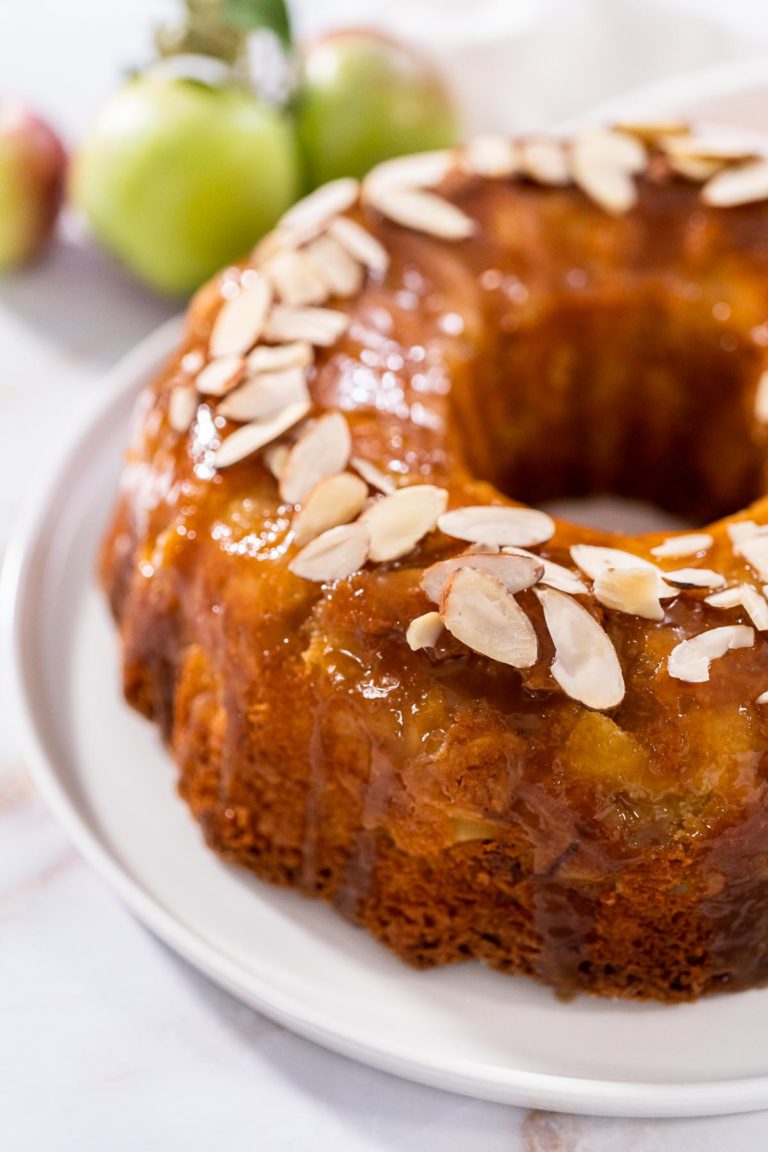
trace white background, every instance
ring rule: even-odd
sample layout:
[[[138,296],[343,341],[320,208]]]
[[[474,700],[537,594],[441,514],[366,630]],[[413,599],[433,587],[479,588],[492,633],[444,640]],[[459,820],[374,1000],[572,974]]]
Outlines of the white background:
[[[198,1152],[240,1149],[354,1152],[437,1149],[441,1152],[717,1152],[723,1148],[761,1152],[768,1146],[768,1114],[695,1121],[621,1121],[548,1115],[476,1102],[406,1083],[339,1058],[287,1033],[206,982],[141,929],[75,855],[34,794],[16,748],[11,715],[0,726],[0,1149],[4,1152]],[[360,23],[363,17],[415,37],[438,54],[449,71],[473,126],[513,128],[555,123],[631,86],[683,68],[767,51],[768,29],[761,0],[466,0],[335,0],[301,3],[297,22],[306,33],[339,19]],[[108,366],[177,307],[144,291],[80,237],[75,221],[67,221],[54,249],[39,266],[0,283],[0,543],[4,543],[28,477],[44,466],[47,446],[56,441]],[[150,0],[0,0],[0,93],[27,97],[57,124],[72,144],[123,71],[146,60],[153,17],[172,6]]]

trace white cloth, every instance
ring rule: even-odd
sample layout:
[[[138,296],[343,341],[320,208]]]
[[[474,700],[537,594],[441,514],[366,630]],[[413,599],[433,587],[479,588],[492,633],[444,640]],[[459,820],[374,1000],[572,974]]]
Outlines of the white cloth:
[[[273,1152],[405,1152],[438,1148],[443,1152],[719,1152],[724,1147],[760,1152],[768,1145],[768,1115],[657,1123],[534,1115],[418,1087],[339,1058],[285,1032],[211,985],[149,936],[75,855],[30,788],[15,748],[12,716],[0,726],[0,1148],[5,1152],[198,1152],[250,1148]],[[687,68],[766,50],[763,4],[723,0],[385,0],[302,0],[297,5],[299,27],[314,32],[337,17],[359,24],[368,20],[415,37],[446,64],[473,127],[510,129],[554,124],[623,89]],[[95,388],[104,369],[171,309],[141,290],[94,250],[66,234],[41,266],[0,283],[0,410],[4,443],[0,463],[0,539],[5,540],[23,475],[40,461],[78,400]],[[45,0],[16,4],[0,3],[0,86],[36,103],[75,139],[123,70],[147,56],[151,19],[169,5],[155,0]]]

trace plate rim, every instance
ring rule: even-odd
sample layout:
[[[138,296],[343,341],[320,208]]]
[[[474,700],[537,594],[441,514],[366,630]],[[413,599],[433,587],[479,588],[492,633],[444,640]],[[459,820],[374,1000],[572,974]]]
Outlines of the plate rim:
[[[185,923],[125,870],[100,839],[61,778],[53,755],[49,757],[36,721],[34,702],[26,684],[24,625],[35,599],[34,582],[27,579],[32,561],[46,549],[45,528],[63,479],[75,464],[79,452],[117,405],[172,353],[182,327],[178,316],[160,326],[117,363],[107,375],[97,394],[84,404],[17,515],[8,544],[0,580],[0,633],[3,645],[2,670],[4,685],[16,718],[22,753],[40,794],[78,852],[110,886],[134,915],[175,952],[233,995],[299,1035],[354,1060],[425,1085],[481,1099],[520,1106],[604,1116],[667,1117],[716,1115],[764,1109],[768,1103],[768,1074],[697,1082],[611,1081],[431,1057],[423,1060],[400,1043],[372,1038],[369,1031],[340,1022],[271,984],[263,976],[249,973]]]

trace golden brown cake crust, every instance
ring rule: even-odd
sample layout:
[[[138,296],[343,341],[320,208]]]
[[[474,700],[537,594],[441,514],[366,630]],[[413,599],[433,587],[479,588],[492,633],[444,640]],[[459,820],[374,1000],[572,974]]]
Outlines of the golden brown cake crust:
[[[433,647],[411,651],[405,636],[411,620],[435,608],[419,585],[424,568],[467,547],[439,531],[429,532],[402,560],[366,565],[347,579],[317,584],[293,573],[292,515],[260,453],[217,471],[214,449],[232,428],[200,397],[192,431],[175,431],[168,419],[171,397],[208,343],[214,318],[249,264],[204,287],[191,307],[183,346],[140,404],[112,525],[103,548],[102,576],[122,638],[125,693],[130,703],[161,725],[180,771],[180,789],[215,852],[267,879],[325,899],[412,964],[424,967],[477,957],[502,971],[536,977],[561,990],[676,1001],[768,980],[768,813],[765,790],[768,707],[756,699],[768,686],[768,646],[758,624],[752,644],[712,661],[708,680],[696,682],[670,676],[669,656],[679,644],[710,628],[754,623],[740,602],[727,609],[706,602],[713,588],[687,588],[664,600],[659,621],[608,607],[590,593],[578,598],[604,630],[618,655],[626,690],[618,706],[595,711],[567,694],[552,673],[555,650],[534,588],[515,597],[536,631],[538,654],[523,670],[481,656],[444,630]],[[477,224],[473,236],[453,241],[400,225],[364,202],[348,211],[390,254],[386,274],[370,274],[359,294],[331,305],[352,317],[345,334],[317,354],[308,379],[315,411],[340,409],[349,421],[355,454],[375,464],[401,485],[435,484],[448,490],[450,507],[551,498],[606,490],[647,498],[692,519],[715,520],[766,492],[764,427],[755,411],[768,342],[768,206],[707,206],[699,186],[677,175],[653,153],[628,211],[612,216],[572,184],[545,187],[517,174],[493,178],[454,169],[439,184],[440,195]],[[573,570],[572,545],[615,547],[669,569],[703,565],[734,585],[760,585],[761,574],[733,547],[730,517],[706,528],[713,541],[693,558],[657,561],[652,551],[666,536],[619,537],[562,522],[536,553]],[[739,520],[768,524],[768,502],[759,499]]]

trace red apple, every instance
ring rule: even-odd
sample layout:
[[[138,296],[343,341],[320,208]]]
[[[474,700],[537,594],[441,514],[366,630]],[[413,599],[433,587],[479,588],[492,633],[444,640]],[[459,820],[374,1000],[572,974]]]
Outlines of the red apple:
[[[52,233],[62,201],[65,181],[66,154],[58,137],[46,123],[29,109],[19,104],[0,100],[0,272],[24,263],[38,254]]]

